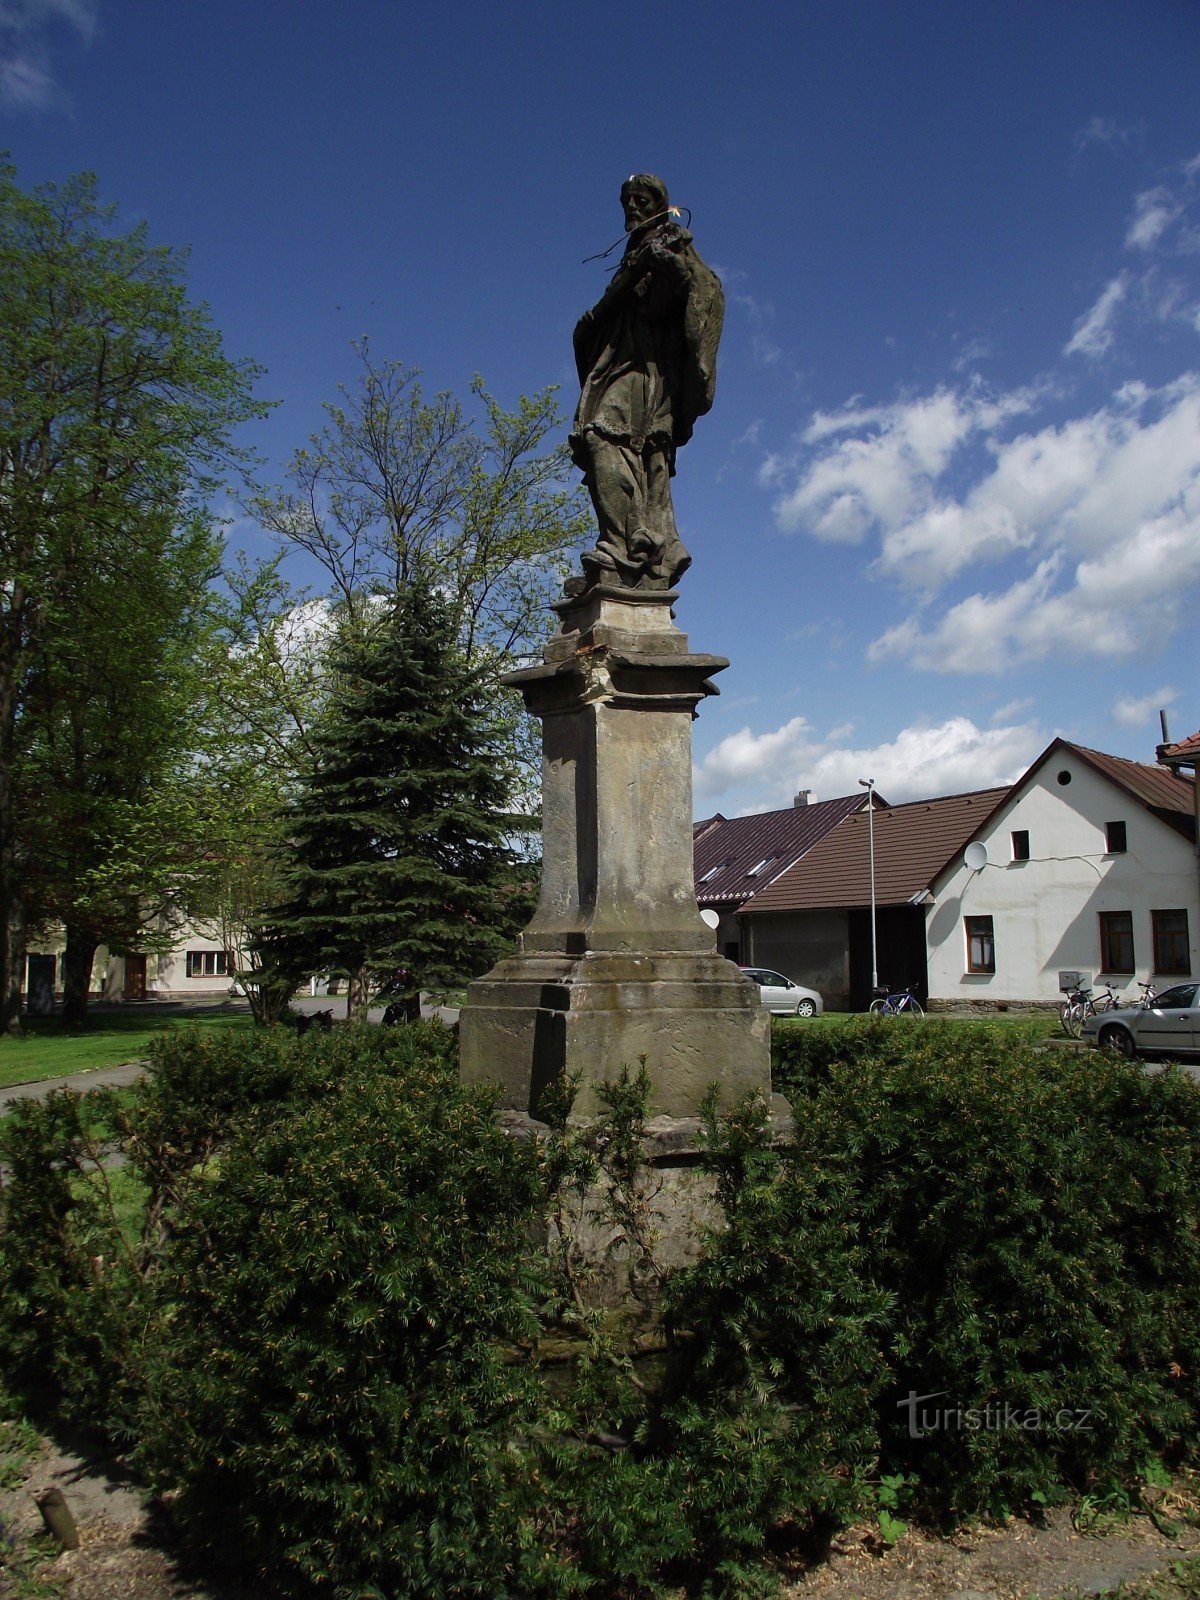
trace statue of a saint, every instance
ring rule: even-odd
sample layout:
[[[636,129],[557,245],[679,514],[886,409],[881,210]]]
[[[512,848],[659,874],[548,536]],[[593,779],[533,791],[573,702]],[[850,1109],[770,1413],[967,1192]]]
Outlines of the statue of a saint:
[[[582,390],[569,442],[573,458],[584,474],[599,524],[597,547],[583,554],[586,587],[599,581],[662,590],[673,585],[691,561],[676,528],[670,488],[677,448],[690,440],[695,419],[712,408],[717,354],[725,302],[719,278],[697,255],[690,232],[675,220],[664,183],[652,174],[635,174],[620,189],[628,238],[621,262],[602,298],[577,323],[573,345]]]

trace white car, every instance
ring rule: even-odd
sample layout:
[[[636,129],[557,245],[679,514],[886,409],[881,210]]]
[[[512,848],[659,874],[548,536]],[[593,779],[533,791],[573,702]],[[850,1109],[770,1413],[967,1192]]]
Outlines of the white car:
[[[760,986],[760,998],[762,1005],[773,1013],[811,1017],[823,1013],[823,1002],[819,993],[809,988],[801,986],[784,976],[770,969],[751,967],[741,967],[742,973]]]

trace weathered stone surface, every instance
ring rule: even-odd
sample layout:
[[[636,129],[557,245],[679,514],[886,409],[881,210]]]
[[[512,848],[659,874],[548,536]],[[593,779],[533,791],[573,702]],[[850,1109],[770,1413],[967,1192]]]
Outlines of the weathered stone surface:
[[[584,475],[598,520],[598,545],[583,554],[584,582],[665,590],[687,569],[691,559],[677,531],[670,486],[678,449],[689,441],[696,419],[710,409],[715,391],[717,349],[723,324],[724,296],[719,279],[697,254],[690,231],[680,225],[661,178],[646,173],[630,175],[620,190],[628,244],[600,300],[580,318],[572,338],[581,392],[570,439],[571,454]]]
[[[514,954],[470,986],[460,1020],[461,1069],[467,1082],[499,1081],[506,1109],[536,1114],[542,1092],[563,1074],[580,1077],[576,1113],[586,1117],[598,1109],[594,1084],[644,1060],[653,1084],[651,1115],[694,1116],[714,1082],[727,1106],[752,1093],[770,1094],[769,1020],[759,1005],[758,989],[715,952],[714,935],[698,914],[693,881],[691,810],[691,725],[696,705],[714,690],[710,677],[728,664],[722,657],[694,654],[672,618],[669,595],[595,587],[559,603],[560,633],[547,645],[544,664],[510,675],[543,725],[543,871],[540,903]]]
[[[575,1112],[587,1117],[600,1111],[594,1084],[617,1077],[624,1065],[635,1071],[643,1056],[652,1082],[651,1116],[694,1117],[713,1083],[719,1085],[721,1102],[727,1109],[749,1094],[769,1092],[769,1018],[759,1004],[758,990],[732,964],[712,952],[600,950],[578,954],[529,953],[508,958],[468,989],[468,1002],[460,1015],[460,1050],[464,1080],[499,1082],[505,1107],[536,1115],[543,1091],[565,1073],[580,1075]]]
[[[704,1231],[721,1229],[725,1218],[716,1196],[716,1176],[704,1169],[702,1158],[703,1130],[700,1118],[658,1116],[643,1126],[643,1163],[624,1199],[633,1201],[641,1233],[635,1241],[614,1217],[614,1179],[602,1168],[582,1192],[569,1190],[562,1195],[560,1208],[536,1230],[533,1243],[554,1253],[569,1250],[576,1290],[583,1301],[592,1306],[629,1309],[635,1301],[651,1326],[658,1319],[657,1287],[666,1276],[697,1261]],[[514,1137],[552,1139],[550,1126],[521,1112],[502,1112],[501,1125]],[[780,1095],[771,1096],[768,1119],[774,1143],[785,1144],[794,1136],[794,1123],[788,1102]],[[592,1120],[577,1114],[570,1119],[576,1132]]]

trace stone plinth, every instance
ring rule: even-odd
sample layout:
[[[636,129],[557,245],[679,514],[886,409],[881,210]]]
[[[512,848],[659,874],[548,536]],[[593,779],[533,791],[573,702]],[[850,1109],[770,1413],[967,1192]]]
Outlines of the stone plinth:
[[[694,890],[691,809],[691,724],[699,701],[716,691],[710,678],[729,663],[722,657],[692,653],[671,615],[674,593],[598,587],[559,603],[560,631],[547,645],[543,664],[509,675],[543,725],[543,874],[540,903],[514,954],[470,986],[460,1020],[461,1071],[466,1082],[500,1082],[506,1109],[536,1116],[542,1091],[562,1076],[579,1076],[574,1115],[587,1117],[600,1109],[592,1086],[645,1058],[653,1085],[651,1116],[693,1118],[713,1082],[727,1107],[753,1092],[770,1095],[769,1028],[756,988],[715,951],[715,936],[698,915]]]

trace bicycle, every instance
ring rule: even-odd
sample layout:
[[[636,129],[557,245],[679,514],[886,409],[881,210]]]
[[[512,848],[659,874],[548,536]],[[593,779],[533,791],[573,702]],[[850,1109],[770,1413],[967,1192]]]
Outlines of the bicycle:
[[[1080,1037],[1084,1020],[1090,1016],[1120,1008],[1125,1002],[1107,985],[1099,998],[1094,997],[1090,989],[1078,989],[1070,991],[1066,1000],[1060,1005],[1059,1012],[1063,1031],[1070,1037]]]
[[[1146,1009],[1151,1008],[1157,1000],[1160,992],[1151,983],[1141,982],[1137,985],[1142,992],[1136,1003],[1139,1008]]]
[[[876,1015],[893,1016],[904,1014],[920,1017],[924,1016],[924,1010],[910,988],[903,991],[888,992],[875,998],[869,1006],[869,1012]]]

